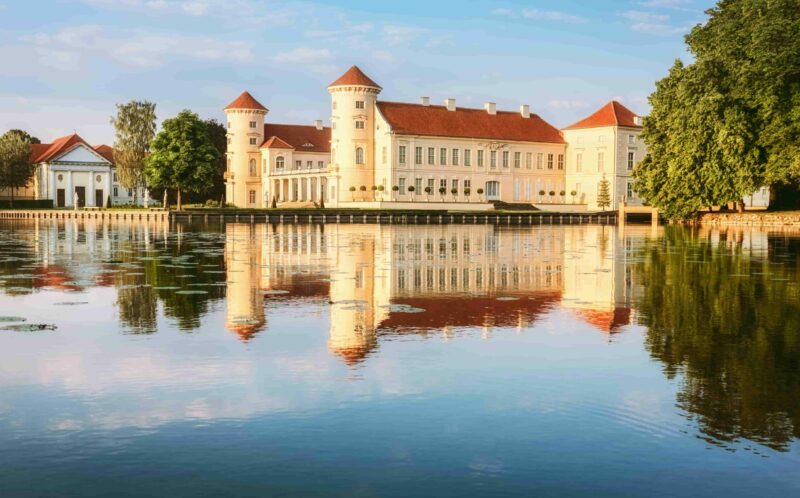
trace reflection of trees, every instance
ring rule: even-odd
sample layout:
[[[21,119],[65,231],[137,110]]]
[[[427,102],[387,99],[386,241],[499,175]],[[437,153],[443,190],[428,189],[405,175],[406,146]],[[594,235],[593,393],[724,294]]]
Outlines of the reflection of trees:
[[[729,444],[743,438],[757,442],[778,450],[786,450],[792,439],[800,436],[800,309],[796,269],[750,253],[737,242],[731,248],[721,247],[725,238],[717,245],[681,229],[667,230],[664,239],[655,242],[645,250],[643,261],[639,266],[640,278],[647,284],[638,306],[648,331],[646,344],[651,354],[662,362],[669,379],[681,373],[684,378],[678,397],[678,404],[695,419],[708,440],[717,444]]]

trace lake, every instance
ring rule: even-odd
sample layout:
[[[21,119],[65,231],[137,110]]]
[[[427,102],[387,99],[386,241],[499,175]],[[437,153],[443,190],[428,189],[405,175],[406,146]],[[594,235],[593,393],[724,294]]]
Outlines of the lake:
[[[800,232],[673,227],[433,225],[147,224],[41,221],[0,223],[0,495],[5,496],[623,496],[800,496]]]

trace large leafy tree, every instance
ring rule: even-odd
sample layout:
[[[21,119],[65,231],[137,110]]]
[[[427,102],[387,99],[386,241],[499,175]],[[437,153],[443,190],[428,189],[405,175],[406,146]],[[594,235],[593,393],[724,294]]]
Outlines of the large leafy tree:
[[[116,169],[120,184],[124,187],[134,191],[134,203],[139,188],[146,187],[144,170],[145,166],[145,159],[149,151],[149,147],[155,135],[156,129],[156,106],[153,102],[141,101],[131,101],[125,104],[117,104],[117,114],[110,119],[115,129],[114,158]]]
[[[41,144],[40,139],[31,135],[27,132],[23,130],[19,129],[11,129],[6,133],[18,135],[27,142],[31,144]]]
[[[21,133],[17,130],[12,130],[0,137],[0,188],[10,190],[10,202],[13,207],[15,189],[25,187],[30,181],[35,172],[35,167],[31,159],[31,144],[28,139],[29,135]]]
[[[716,7],[708,11],[710,18],[706,24],[695,27],[686,38],[695,62],[687,65],[678,60],[650,97],[652,111],[645,123],[643,135],[648,147],[648,157],[633,171],[637,179],[636,190],[645,201],[658,207],[670,218],[685,218],[708,206],[737,202],[763,185],[798,181],[800,177],[800,11],[795,0],[721,0]]]
[[[148,184],[158,187],[176,190],[178,210],[182,209],[181,196],[184,191],[197,193],[209,191],[213,186],[220,154],[210,140],[206,124],[194,113],[188,110],[183,110],[175,117],[164,121],[162,129],[156,136],[151,145],[151,151],[146,160],[145,174]]]
[[[208,194],[211,199],[220,200],[224,196],[225,190],[224,174],[226,170],[226,159],[225,155],[227,148],[227,130],[223,124],[214,119],[207,119],[205,123],[210,140],[219,153],[219,157],[217,161],[217,172],[214,178],[213,187]]]

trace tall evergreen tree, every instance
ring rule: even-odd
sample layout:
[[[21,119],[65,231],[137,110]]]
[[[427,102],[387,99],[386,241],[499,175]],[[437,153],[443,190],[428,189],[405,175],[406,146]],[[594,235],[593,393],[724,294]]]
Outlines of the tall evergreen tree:
[[[151,152],[146,160],[145,175],[149,185],[176,190],[178,210],[182,208],[182,192],[206,192],[212,188],[217,169],[219,153],[210,140],[206,125],[197,115],[188,110],[183,110],[175,117],[164,121],[162,128],[151,144]]]
[[[117,114],[110,119],[115,129],[114,160],[119,181],[122,186],[134,191],[134,203],[136,203],[139,188],[146,188],[144,169],[150,144],[155,136],[156,124],[155,104],[147,101],[131,101],[125,104],[117,104]]]
[[[708,206],[738,202],[762,186],[797,181],[800,177],[800,32],[800,11],[795,0],[721,0],[716,7],[709,10],[709,20],[703,25],[697,25],[685,39],[695,62],[687,65],[678,60],[650,97],[652,112],[644,123],[643,137],[648,147],[648,156],[633,170],[637,180],[635,188],[641,198],[671,218],[685,218]]]
[[[14,195],[15,189],[25,187],[31,180],[35,172],[35,166],[32,162],[31,157],[31,144],[25,136],[30,137],[29,135],[18,133],[18,130],[11,130],[0,137],[0,188],[7,189],[10,191],[10,203],[13,208]]]
[[[602,180],[599,182],[597,204],[601,209],[605,209],[611,206],[610,185],[608,180],[603,176]]]

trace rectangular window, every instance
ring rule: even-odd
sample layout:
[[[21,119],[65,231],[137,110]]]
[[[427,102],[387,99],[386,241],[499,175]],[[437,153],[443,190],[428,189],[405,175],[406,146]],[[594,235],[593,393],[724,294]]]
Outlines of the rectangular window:
[[[422,147],[416,147],[415,150],[415,164],[419,165],[423,164],[422,163],[423,150]]]
[[[582,161],[583,157],[582,153],[577,153],[576,156],[576,172],[581,172],[582,170]]]
[[[256,197],[256,193],[254,190],[250,190],[249,193],[249,203],[254,205]]]
[[[298,169],[302,169],[302,161],[300,160],[296,160],[296,165],[295,169],[300,170]]]
[[[324,161],[318,161],[318,167],[319,169],[323,169],[324,167]]]
[[[257,126],[257,125],[256,121],[251,121],[249,122],[249,126],[251,129],[255,129]]]
[[[423,193],[422,188],[422,179],[420,178],[416,178],[415,181],[415,194],[419,194],[418,195]]]
[[[440,188],[444,188],[446,191],[447,185],[447,180],[445,179],[440,179]]]
[[[471,180],[469,179],[465,179],[464,182],[464,190],[471,189]]]
[[[118,182],[118,177],[116,171],[113,175],[113,182]]]
[[[598,172],[603,172],[604,170],[604,152],[598,152],[597,159],[597,168]]]
[[[526,155],[526,169],[531,169],[532,167],[532,154],[531,152],[527,152]]]
[[[627,185],[627,197],[628,199],[632,199],[634,196],[633,188],[633,184],[632,182],[628,182]]]
[[[358,109],[364,109],[365,107],[365,102],[363,101],[355,101],[355,108]]]
[[[636,143],[636,136],[634,135],[628,135],[628,144],[630,144],[632,145]]]
[[[509,166],[509,151],[503,151],[502,161],[502,167],[506,170]]]
[[[554,155],[552,154],[548,154],[547,159],[547,169],[552,170],[553,168],[553,163]]]
[[[387,160],[387,155],[388,155],[386,146],[383,146],[381,150],[381,152],[382,164],[386,164]]]
[[[435,164],[435,148],[429,146],[428,151],[428,155],[427,162],[430,166],[431,165]]]
[[[514,155],[514,167],[516,168],[520,168],[521,166],[521,152],[515,152]]]
[[[470,167],[471,165],[471,150],[469,149],[465,149],[464,152],[464,166]]]
[[[603,142],[605,142],[605,138],[607,138],[603,135],[601,135],[598,137],[598,141],[602,143]]]
[[[364,122],[362,121],[356,121],[355,124],[355,128],[358,129],[364,129]]]
[[[114,186],[116,187],[113,187],[113,195],[114,197],[118,197],[119,195],[118,191],[118,187]]]
[[[557,169],[562,170],[564,169],[564,156],[563,154],[559,154],[558,157]]]
[[[459,162],[459,149],[452,149],[451,154],[452,165],[457,166],[458,166]]]
[[[537,169],[543,169],[543,157],[544,157],[543,153],[538,153],[537,156]]]
[[[628,171],[632,171],[634,167],[635,153],[629,150],[628,154],[627,167]]]
[[[407,156],[406,158],[407,150],[407,146],[402,145],[400,146],[399,147],[399,163],[402,164],[406,164]]]
[[[484,151],[482,150],[478,150],[477,153],[477,166],[479,167],[483,167],[484,165]]]
[[[256,140],[258,139],[254,138],[250,138],[249,141],[250,145],[256,145]]]
[[[457,192],[458,190],[459,180],[457,179],[453,179],[451,182],[451,188],[456,190]]]
[[[490,168],[492,169],[496,169],[497,165],[497,151],[491,151],[490,154]]]
[[[438,164],[443,165],[443,166],[447,164],[447,149],[445,148],[440,148],[440,163]]]
[[[434,187],[435,183],[434,179],[430,178],[427,181],[427,187],[430,191],[430,193],[433,193],[434,191]]]
[[[400,177],[398,187],[399,185],[399,194],[401,195],[405,194],[406,188],[406,179],[402,177]]]
[[[307,161],[307,169],[313,169],[313,161]]]

